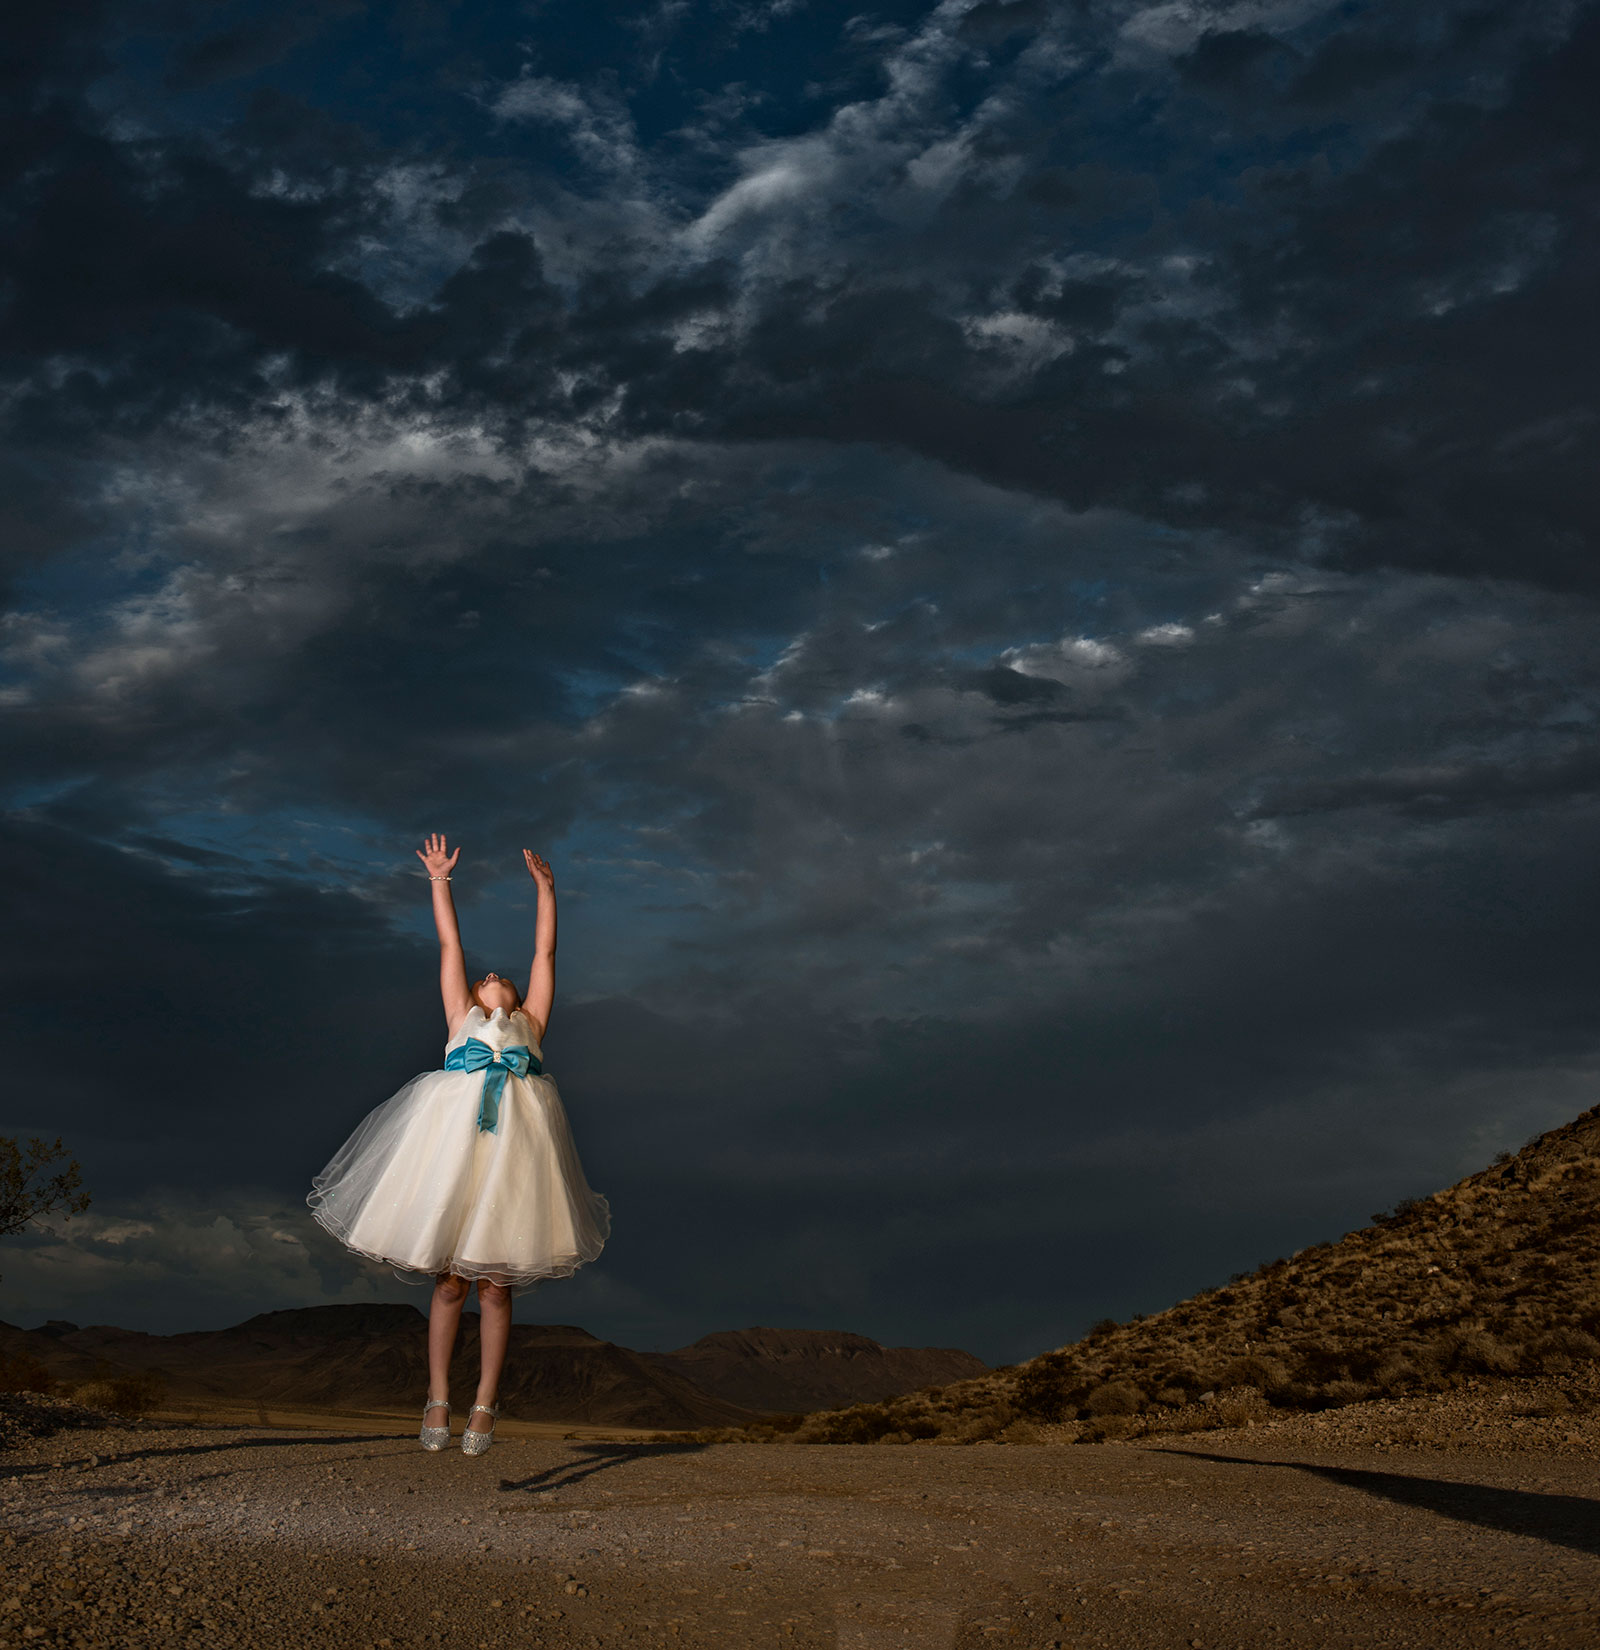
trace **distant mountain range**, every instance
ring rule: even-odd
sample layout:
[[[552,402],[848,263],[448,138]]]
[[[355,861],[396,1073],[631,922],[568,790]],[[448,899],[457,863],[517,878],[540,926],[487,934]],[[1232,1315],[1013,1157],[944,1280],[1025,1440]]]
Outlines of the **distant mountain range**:
[[[950,1349],[890,1348],[852,1333],[761,1328],[714,1334],[672,1353],[640,1353],[600,1339],[577,1327],[514,1324],[501,1398],[508,1414],[524,1420],[673,1430],[741,1426],[766,1416],[876,1400],[982,1374],[987,1367],[970,1353]],[[112,1372],[160,1372],[172,1397],[327,1408],[419,1408],[426,1390],[426,1319],[406,1304],[319,1306],[261,1314],[229,1329],[166,1335],[56,1321],[30,1331],[0,1323],[0,1359],[9,1365],[41,1364],[59,1384],[87,1381],[110,1367]],[[467,1312],[457,1350],[452,1398],[463,1408],[471,1402],[477,1361],[478,1318]]]
[[[755,1411],[799,1413],[856,1402],[872,1401],[986,1374],[987,1366],[970,1353],[954,1349],[885,1347],[858,1333],[756,1328],[711,1334],[687,1347],[665,1354],[642,1354],[647,1360],[721,1399]]]

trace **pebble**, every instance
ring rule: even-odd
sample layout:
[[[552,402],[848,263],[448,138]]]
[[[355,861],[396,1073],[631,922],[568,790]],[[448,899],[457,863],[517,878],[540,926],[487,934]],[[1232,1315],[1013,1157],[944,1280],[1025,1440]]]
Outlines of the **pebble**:
[[[1,1472],[0,1650],[39,1643],[92,1650],[305,1650],[427,1650],[507,1644],[510,1621],[542,1649],[790,1645],[829,1650],[904,1644],[914,1650],[964,1650],[983,1642],[1061,1650],[1324,1650],[1338,1644],[1441,1650],[1526,1642],[1588,1650],[1598,1641],[1596,1554],[1560,1532],[1589,1498],[1595,1456],[1564,1450],[1359,1445],[1262,1429],[1137,1444],[904,1448],[681,1443],[624,1446],[508,1438],[481,1461],[420,1452],[411,1433],[355,1439],[315,1433],[144,1426],[87,1427],[12,1447]]]

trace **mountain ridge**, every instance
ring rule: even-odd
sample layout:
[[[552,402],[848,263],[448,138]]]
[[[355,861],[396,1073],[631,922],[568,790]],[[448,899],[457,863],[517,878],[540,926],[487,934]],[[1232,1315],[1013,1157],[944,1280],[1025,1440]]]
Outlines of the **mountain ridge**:
[[[986,1366],[970,1354],[946,1349],[889,1348],[850,1332],[755,1328],[715,1333],[673,1353],[642,1353],[602,1339],[577,1326],[513,1324],[501,1401],[520,1418],[677,1431],[746,1425],[780,1413],[795,1416],[826,1404],[874,1399]],[[426,1384],[426,1317],[411,1304],[373,1302],[288,1308],[260,1313],[227,1328],[158,1335],[106,1325],[79,1326],[58,1319],[31,1331],[0,1323],[0,1363],[16,1383],[80,1384],[116,1376],[137,1378],[177,1399],[227,1400],[313,1407],[419,1407]],[[477,1362],[478,1315],[467,1311],[457,1345],[451,1396],[462,1407],[471,1402]]]
[[[671,1369],[716,1394],[751,1409],[794,1413],[853,1402],[872,1401],[985,1373],[987,1368],[976,1356],[960,1349],[889,1347],[855,1332],[799,1330],[757,1326],[740,1330],[715,1332],[673,1352],[644,1354],[659,1367]]]

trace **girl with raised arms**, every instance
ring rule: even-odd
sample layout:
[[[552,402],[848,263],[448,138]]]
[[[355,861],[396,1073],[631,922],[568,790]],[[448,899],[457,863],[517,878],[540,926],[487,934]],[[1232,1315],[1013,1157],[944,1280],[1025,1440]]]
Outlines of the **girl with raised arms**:
[[[365,1118],[317,1177],[307,1200],[317,1221],[352,1251],[392,1266],[406,1281],[434,1280],[429,1317],[429,1386],[420,1437],[423,1448],[438,1451],[450,1443],[449,1364],[464,1301],[476,1281],[481,1312],[479,1385],[460,1444],[465,1454],[482,1455],[490,1446],[510,1327],[513,1290],[547,1278],[568,1276],[600,1254],[610,1230],[609,1204],[585,1180],[555,1081],[543,1069],[541,1046],[553,1003],[556,908],[553,875],[547,861],[525,848],[524,861],[538,891],[534,952],[526,995],[493,971],[469,985],[450,881],[460,853],[436,833],[418,853],[429,875],[440,954],[440,986],[449,1034],[443,1068],[419,1075]]]

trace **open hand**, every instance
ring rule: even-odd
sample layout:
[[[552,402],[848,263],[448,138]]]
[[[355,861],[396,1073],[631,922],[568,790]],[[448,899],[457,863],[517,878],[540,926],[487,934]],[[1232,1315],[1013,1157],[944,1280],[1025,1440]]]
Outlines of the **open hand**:
[[[448,875],[453,869],[459,857],[460,847],[450,852],[444,835],[436,833],[426,838],[423,849],[417,850],[418,857],[423,861],[430,877]]]
[[[527,849],[523,849],[526,866],[530,875],[539,887],[541,892],[553,893],[554,882],[552,870],[547,860]]]

